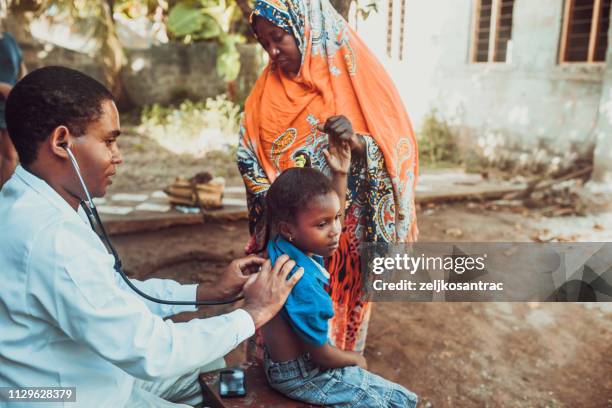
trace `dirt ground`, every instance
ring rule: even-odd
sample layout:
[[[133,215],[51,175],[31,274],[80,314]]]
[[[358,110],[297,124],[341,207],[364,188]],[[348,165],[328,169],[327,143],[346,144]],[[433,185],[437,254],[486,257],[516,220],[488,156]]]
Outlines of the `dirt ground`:
[[[146,190],[162,189],[172,183],[177,176],[191,177],[198,172],[209,171],[212,175],[224,177],[228,185],[240,183],[241,179],[235,163],[235,151],[222,152],[216,151],[210,152],[204,157],[195,157],[187,154],[179,155],[170,152],[162,147],[155,141],[138,133],[135,125],[129,122],[122,126],[122,134],[119,140],[119,144],[124,160],[118,169],[118,173],[109,189],[108,194]]]
[[[515,303],[394,303],[374,304],[365,356],[372,371],[402,384],[420,395],[421,407],[612,407],[612,309],[609,304]],[[248,236],[246,220],[191,227],[176,227],[154,232],[113,237],[128,273],[138,277],[168,277],[183,282],[212,281],[231,259],[242,255]],[[483,242],[492,241],[531,241],[536,237],[554,233],[554,226],[568,224],[563,218],[552,224],[531,212],[473,203],[429,206],[419,211],[420,242],[459,241]],[[113,184],[111,192],[134,192],[142,188],[161,188],[178,174],[189,176],[207,168],[217,175],[224,175],[231,183],[239,180],[231,154],[217,154],[201,159],[169,155],[147,139],[128,133],[121,142],[126,163]],[[229,307],[215,307],[184,315],[183,319],[229,311]],[[244,348],[240,347],[227,357],[230,366],[244,360]],[[590,220],[583,221],[584,238],[601,222]]]
[[[612,407],[612,311],[581,304],[527,303],[405,303],[375,303],[370,326],[366,354],[371,370],[416,392],[420,397],[424,407]],[[169,277],[184,282],[211,281],[232,257],[241,255],[248,236],[246,221],[220,224],[215,223],[197,227],[178,227],[152,233],[114,237],[128,272],[139,277]],[[463,236],[454,239],[469,241],[523,241],[534,233],[529,220],[518,214],[460,204],[440,207],[419,218],[422,241],[449,240],[448,231],[460,227]],[[240,348],[227,359],[231,365],[244,359],[244,350]],[[222,306],[185,316],[208,315],[228,310]]]

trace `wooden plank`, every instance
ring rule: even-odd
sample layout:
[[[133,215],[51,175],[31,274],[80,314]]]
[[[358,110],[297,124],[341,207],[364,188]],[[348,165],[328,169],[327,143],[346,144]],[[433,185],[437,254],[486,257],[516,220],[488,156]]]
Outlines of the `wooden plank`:
[[[595,0],[594,4],[592,21],[591,26],[591,30],[589,38],[588,58],[587,59],[588,62],[593,62],[594,60],[595,49],[597,37],[599,26],[600,13],[601,7],[601,0]]]
[[[245,397],[229,398],[220,398],[218,390],[219,386],[218,381],[220,370],[214,372],[201,374],[199,380],[203,393],[206,399],[204,406],[208,406],[212,408],[315,408],[315,406],[290,399],[286,397],[269,387],[262,366],[261,362],[254,362],[245,364],[240,367],[245,371],[247,395]]]
[[[509,56],[511,50],[509,45],[512,39],[512,27],[514,16],[514,0],[503,0],[499,0],[498,7],[498,14],[495,38],[495,50],[493,58],[493,62],[502,63],[511,63],[511,59]],[[500,45],[505,48],[503,60],[498,60],[500,53]],[[504,6],[510,4],[510,13],[502,14]],[[506,34],[503,38],[501,35],[502,33]],[[507,25],[503,24],[507,21]]]
[[[571,14],[574,0],[565,0],[565,5],[562,31],[560,48],[559,53],[559,64],[566,62],[567,57],[566,52],[567,54],[567,47],[569,27],[569,21],[571,17]]]
[[[482,0],[475,0],[476,6],[474,8],[474,12],[472,18],[473,22],[472,27],[472,38],[471,45],[472,49],[470,58],[472,63],[478,63],[477,57],[478,53],[478,36],[480,28],[480,11],[481,13]]]
[[[207,212],[204,214],[184,214],[174,211],[170,213],[152,214],[131,214],[124,216],[103,216],[102,218],[106,229],[109,235],[117,235],[133,233],[154,231],[177,226],[186,226],[202,224],[208,221],[213,222],[219,222],[243,220],[248,219],[248,210],[245,208],[237,208],[230,210],[219,210]]]
[[[490,33],[489,41],[488,58],[488,62],[490,63],[494,62],[494,58],[496,51],[498,17],[500,9],[500,0],[492,0],[492,11],[490,19],[491,26]]]
[[[453,202],[475,200],[490,200],[499,199],[511,193],[517,193],[524,190],[526,186],[518,186],[516,187],[497,188],[485,189],[476,189],[472,191],[454,192],[445,192],[437,193],[433,192],[423,193],[417,193],[415,200],[418,204],[425,205],[431,203]]]

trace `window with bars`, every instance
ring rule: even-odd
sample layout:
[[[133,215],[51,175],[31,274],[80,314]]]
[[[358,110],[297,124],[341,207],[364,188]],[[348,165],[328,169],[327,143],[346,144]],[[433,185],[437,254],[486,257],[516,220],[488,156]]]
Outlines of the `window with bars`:
[[[509,61],[512,33],[512,29],[514,0],[476,0],[476,6],[472,58],[472,62],[505,62]]]
[[[560,51],[560,62],[574,63],[579,62],[604,62],[608,44],[608,31],[610,20],[610,9],[612,0],[566,0]]]

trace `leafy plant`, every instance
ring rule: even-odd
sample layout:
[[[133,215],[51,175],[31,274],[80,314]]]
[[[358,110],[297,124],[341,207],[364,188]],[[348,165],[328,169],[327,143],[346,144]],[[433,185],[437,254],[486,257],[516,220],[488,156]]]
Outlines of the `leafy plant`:
[[[378,1],[380,0],[370,0],[367,4],[363,5],[361,5],[359,1],[355,1],[356,5],[357,9],[356,7],[357,16],[363,20],[365,20],[369,17],[372,12],[377,13],[379,10],[378,5]]]
[[[235,81],[240,71],[240,55],[236,45],[245,42],[245,37],[242,33],[247,32],[245,12],[249,9],[248,0],[171,0],[167,1],[147,0],[9,0],[9,6],[13,14],[30,19],[42,17],[67,21],[85,36],[95,40],[98,48],[96,54],[101,61],[111,72],[107,82],[112,83],[114,77],[126,62],[121,46],[116,35],[113,17],[114,12],[120,13],[129,18],[137,18],[144,17],[152,19],[156,13],[161,12],[167,31],[171,38],[187,43],[198,41],[215,41],[219,43],[216,69],[219,75],[227,82]]]
[[[191,6],[186,3],[177,3],[170,11],[167,22],[167,28],[174,36],[178,37],[187,38],[187,41],[201,39],[213,39],[219,36],[221,32],[221,27],[214,17],[207,13],[202,9]]]
[[[153,139],[167,149],[177,154],[187,153],[199,157],[210,151],[227,149],[237,145],[241,110],[239,106],[228,100],[225,95],[220,95],[215,98],[209,98],[204,102],[198,102],[186,101],[177,106],[163,106],[155,104],[144,108],[141,117],[141,124],[138,129],[140,133]]]
[[[33,19],[44,17],[52,21],[68,22],[71,26],[84,36],[94,40],[97,48],[95,55],[99,62],[106,67],[107,83],[114,85],[114,80],[125,61],[125,57],[115,31],[114,22],[112,18],[112,0],[99,1],[77,0],[73,1],[63,0],[9,0],[8,5],[10,13],[14,16],[29,22]]]
[[[168,30],[175,38],[180,39],[187,43],[199,40],[216,40],[220,45],[217,52],[217,61],[216,66],[217,72],[227,83],[236,79],[240,70],[240,55],[236,46],[246,40],[241,34],[230,33],[234,20],[243,18],[236,3],[223,0],[211,0],[189,1],[185,0],[175,4],[170,10],[167,23]]]
[[[420,131],[417,135],[419,151],[419,157],[425,165],[439,165],[443,163],[451,164],[455,164],[459,163],[458,153],[453,134],[446,121],[440,119],[436,110],[432,110],[425,118]]]

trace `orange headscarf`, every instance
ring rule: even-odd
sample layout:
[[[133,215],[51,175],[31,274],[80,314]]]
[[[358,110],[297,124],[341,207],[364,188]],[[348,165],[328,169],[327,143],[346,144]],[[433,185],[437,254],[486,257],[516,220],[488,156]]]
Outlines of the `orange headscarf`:
[[[322,123],[330,116],[341,114],[349,118],[356,133],[371,135],[384,156],[385,165],[394,189],[395,241],[415,241],[417,233],[414,200],[418,166],[417,146],[411,123],[396,88],[380,63],[347,23],[333,8],[328,0],[257,0],[254,12],[293,34],[302,53],[302,65],[297,77],[289,78],[279,71],[272,70],[270,63],[264,70],[246,101],[244,124],[246,138],[271,183],[282,170],[297,165],[290,156],[301,147],[322,135],[317,129],[317,124]]]

